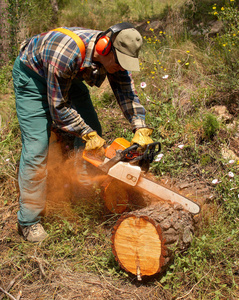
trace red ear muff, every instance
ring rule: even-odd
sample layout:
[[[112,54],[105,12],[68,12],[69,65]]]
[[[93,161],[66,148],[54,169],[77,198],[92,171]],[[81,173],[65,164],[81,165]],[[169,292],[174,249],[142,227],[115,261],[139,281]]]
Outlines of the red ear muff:
[[[111,48],[111,42],[109,37],[107,36],[103,36],[97,41],[96,45],[96,49],[97,53],[104,56],[108,54],[110,52]]]

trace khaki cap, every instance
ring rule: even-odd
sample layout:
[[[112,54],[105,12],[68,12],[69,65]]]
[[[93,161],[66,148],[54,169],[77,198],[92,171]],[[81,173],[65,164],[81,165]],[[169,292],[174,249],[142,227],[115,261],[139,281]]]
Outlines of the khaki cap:
[[[139,62],[138,58],[139,52],[143,43],[143,40],[140,34],[136,29],[132,28],[128,28],[123,30],[118,33],[113,43],[119,64],[126,70],[133,71],[140,71]]]

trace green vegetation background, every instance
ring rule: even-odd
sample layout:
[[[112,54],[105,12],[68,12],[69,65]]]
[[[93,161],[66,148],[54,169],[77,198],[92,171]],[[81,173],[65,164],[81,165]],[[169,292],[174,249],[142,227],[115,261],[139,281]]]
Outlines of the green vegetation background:
[[[104,30],[114,23],[128,21],[137,25],[144,38],[144,44],[140,58],[141,72],[134,75],[135,85],[142,103],[147,108],[147,121],[154,129],[153,138],[162,142],[163,161],[152,163],[151,171],[160,178],[167,177],[179,180],[189,174],[194,178],[205,181],[211,189],[213,197],[204,204],[198,230],[191,246],[186,253],[175,253],[175,260],[166,273],[155,278],[151,282],[159,296],[163,294],[165,299],[238,299],[239,273],[239,173],[238,146],[239,78],[238,72],[239,58],[239,34],[238,1],[227,0],[215,1],[204,0],[178,1],[148,1],[64,0],[58,1],[59,11],[55,12],[46,0],[17,1],[9,0],[7,15],[10,26],[9,37],[11,48],[9,55],[10,61],[2,66],[0,73],[0,97],[1,125],[0,154],[1,158],[0,181],[1,186],[0,201],[2,208],[13,205],[17,200],[16,170],[21,148],[20,134],[15,111],[11,75],[12,65],[22,38],[59,26],[79,26]],[[106,231],[102,217],[102,204],[99,195],[90,203],[82,203],[75,215],[59,218],[56,214],[45,222],[52,239],[39,247],[38,254],[50,263],[45,269],[49,270],[64,262],[71,270],[100,272],[127,282],[128,274],[120,270],[112,255],[110,245],[110,236]],[[92,98],[102,120],[105,137],[109,142],[116,137],[132,138],[132,134],[127,124],[118,122],[110,111],[118,111],[112,92],[105,84],[102,89],[92,89]],[[28,262],[29,252],[33,251],[31,245],[14,241],[9,237],[10,248],[0,263],[0,269],[4,270],[11,265],[17,266],[21,263]],[[229,149],[233,142],[237,147],[237,158],[223,157],[221,149],[225,147]],[[230,115],[229,119],[219,118],[213,109],[216,105],[225,106]],[[33,281],[35,276],[29,271],[35,267],[29,263],[25,269],[24,280]],[[221,30],[217,33],[212,33],[211,27],[219,22]],[[114,221],[113,217],[107,224],[110,228]],[[183,150],[177,147],[184,144]]]

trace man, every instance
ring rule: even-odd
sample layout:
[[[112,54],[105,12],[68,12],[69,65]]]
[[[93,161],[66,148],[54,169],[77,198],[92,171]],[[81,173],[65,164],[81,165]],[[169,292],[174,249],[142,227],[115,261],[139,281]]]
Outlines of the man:
[[[113,26],[105,32],[80,28],[60,28],[34,36],[23,43],[19,55],[14,64],[13,75],[17,113],[22,136],[22,150],[18,178],[20,193],[20,208],[18,212],[18,226],[19,232],[26,240],[34,242],[42,241],[47,235],[40,222],[45,207],[46,195],[47,159],[51,125],[53,121],[58,128],[73,134],[76,138],[76,143],[79,147],[84,141],[86,150],[101,149],[105,143],[102,137],[101,126],[91,101],[88,89],[82,81],[86,81],[87,85],[99,87],[107,76],[110,84],[122,111],[131,124],[135,134],[132,143],[137,143],[143,147],[152,141],[150,137],[152,130],[146,127],[145,120],[145,111],[135,93],[130,71],[139,71],[138,53],[142,45],[142,38],[138,31],[129,23],[121,23]]]

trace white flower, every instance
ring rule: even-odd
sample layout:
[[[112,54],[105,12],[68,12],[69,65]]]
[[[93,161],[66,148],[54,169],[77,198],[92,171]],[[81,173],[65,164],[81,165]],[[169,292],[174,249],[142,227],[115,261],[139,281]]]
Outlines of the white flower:
[[[8,158],[7,157],[6,162],[9,162],[11,160]]]
[[[184,145],[182,144],[177,146],[179,147],[177,148],[183,149],[184,147]]]
[[[164,155],[165,154],[158,154],[155,159],[156,162],[159,162],[162,158]]]
[[[165,75],[161,78],[163,79],[167,79],[169,76],[170,75]]]
[[[232,178],[234,177],[234,173],[233,172],[229,172],[228,175],[231,179]]]
[[[236,160],[229,160],[229,164],[233,164],[235,161]]]
[[[212,184],[216,184],[215,185],[219,183],[218,179],[214,179],[213,181],[212,179]]]
[[[145,82],[141,82],[140,86],[142,89],[146,88],[147,84]]]

